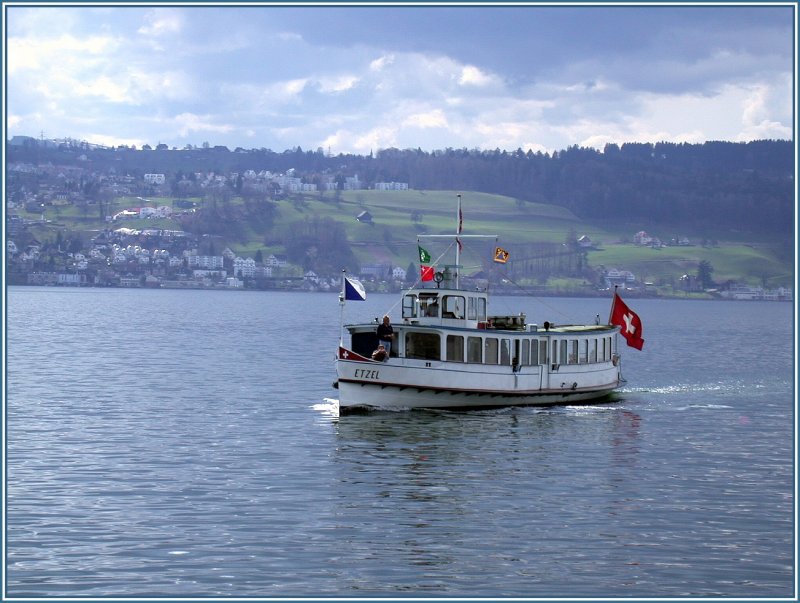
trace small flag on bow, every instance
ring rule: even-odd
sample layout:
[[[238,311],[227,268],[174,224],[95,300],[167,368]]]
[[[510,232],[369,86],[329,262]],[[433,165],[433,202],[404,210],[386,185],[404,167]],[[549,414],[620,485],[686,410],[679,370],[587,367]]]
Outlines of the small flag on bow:
[[[366,292],[362,283],[358,280],[353,278],[345,277],[344,280],[345,300],[358,301],[366,301]]]
[[[506,263],[509,257],[509,252],[499,247],[495,247],[494,262],[501,263]]]

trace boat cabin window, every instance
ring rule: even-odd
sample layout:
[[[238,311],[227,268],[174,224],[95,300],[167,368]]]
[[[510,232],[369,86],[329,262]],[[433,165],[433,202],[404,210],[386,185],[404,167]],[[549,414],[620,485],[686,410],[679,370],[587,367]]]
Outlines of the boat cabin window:
[[[530,355],[528,360],[522,363],[524,364],[537,365],[539,364],[538,356],[539,344],[537,340],[530,340]]]
[[[519,364],[524,365],[530,365],[530,341],[526,339],[518,342],[520,349],[520,353]],[[535,348],[536,343],[533,341]]]
[[[585,339],[580,341],[578,363],[584,364],[588,362],[588,345],[589,343],[587,339]]]
[[[438,293],[419,293],[419,311],[421,316],[432,317],[439,317],[439,298]]]
[[[405,319],[418,318],[418,311],[417,296],[413,294],[408,294],[403,297],[402,312],[402,317]]]
[[[467,362],[474,363],[482,363],[482,348],[483,346],[481,337],[468,337],[467,344]]]
[[[560,347],[558,357],[560,364],[567,364],[568,360],[568,341],[562,340],[560,343]],[[557,341],[553,344],[558,343]]]
[[[415,332],[411,331],[406,333],[405,343],[406,355],[407,358],[432,360],[440,360],[441,355],[440,344],[440,336],[436,333],[429,333]]]
[[[486,299],[481,297],[468,297],[467,315],[467,319],[471,320],[486,321]]]
[[[595,363],[597,360],[597,355],[598,341],[596,338],[589,341],[589,357],[588,361],[591,363]]]
[[[369,332],[359,332],[351,334],[351,348],[356,353],[369,358],[374,350],[377,348],[378,342],[377,337],[374,331]]]
[[[508,339],[501,339],[500,342],[500,364],[505,365],[511,365],[510,340]]]
[[[544,365],[548,364],[547,347],[547,340],[540,340],[539,345],[539,356],[538,363]]]
[[[464,296],[446,295],[443,298],[443,318],[465,319],[465,300]]]
[[[484,362],[487,364],[498,364],[498,340],[495,338],[486,338],[484,345]]]
[[[448,335],[446,339],[446,361],[463,362],[464,360],[464,337],[462,336]]]
[[[578,360],[578,340],[569,340],[569,353],[568,360],[569,364],[577,364]]]

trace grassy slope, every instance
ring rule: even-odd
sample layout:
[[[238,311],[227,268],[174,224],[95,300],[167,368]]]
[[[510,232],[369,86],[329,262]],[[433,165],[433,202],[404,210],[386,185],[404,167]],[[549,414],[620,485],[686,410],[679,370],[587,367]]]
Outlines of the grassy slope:
[[[777,260],[766,246],[753,246],[742,240],[719,241],[718,247],[672,247],[655,250],[621,242],[631,240],[635,230],[608,225],[603,227],[581,221],[566,209],[550,205],[518,202],[508,197],[466,191],[462,196],[464,234],[497,234],[501,245],[514,254],[514,243],[550,242],[561,243],[572,229],[578,236],[587,235],[601,246],[601,250],[589,252],[589,265],[632,270],[639,278],[655,282],[661,279],[677,279],[683,274],[696,274],[698,261],[709,260],[714,270],[714,278],[719,282],[731,279],[756,285],[765,280],[768,286],[791,285],[793,278],[793,265]],[[389,262],[404,267],[416,259],[416,236],[423,232],[430,234],[453,233],[456,227],[457,193],[452,191],[345,191],[339,200],[331,193],[309,195],[301,202],[280,200],[273,234],[281,231],[290,223],[315,216],[332,218],[343,223],[357,256],[362,263]],[[59,210],[49,209],[46,217],[59,228],[95,231],[108,226],[96,218],[96,209],[86,217],[78,208],[64,207]],[[247,228],[247,241],[226,241],[237,254],[251,256],[260,249],[267,253],[283,252],[279,248],[266,246],[264,242],[266,233]],[[131,220],[113,225],[135,228],[174,228],[176,223],[165,220]],[[119,199],[115,204],[116,210],[141,205],[141,200]],[[373,217],[373,225],[358,222],[355,217],[366,209]],[[54,236],[52,227],[38,227],[35,232],[40,239]],[[151,203],[171,205],[171,199],[152,199]],[[412,221],[413,211],[422,214],[419,225]],[[650,232],[665,239],[677,233]]]

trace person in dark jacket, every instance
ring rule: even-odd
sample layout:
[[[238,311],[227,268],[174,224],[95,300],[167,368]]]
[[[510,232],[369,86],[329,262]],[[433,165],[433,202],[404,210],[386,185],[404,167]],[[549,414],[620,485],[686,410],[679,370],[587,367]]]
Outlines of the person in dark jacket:
[[[394,331],[388,315],[384,315],[382,323],[378,325],[376,332],[379,344],[385,348],[387,356],[391,354],[391,348],[394,335]]]

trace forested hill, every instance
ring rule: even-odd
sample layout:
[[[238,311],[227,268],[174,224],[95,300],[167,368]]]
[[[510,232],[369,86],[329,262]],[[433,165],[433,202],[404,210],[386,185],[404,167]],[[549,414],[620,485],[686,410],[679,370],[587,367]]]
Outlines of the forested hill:
[[[55,164],[88,161],[96,173],[108,167],[137,177],[146,173],[165,173],[169,181],[197,171],[242,172],[246,170],[285,172],[290,169],[307,182],[316,182],[325,174],[341,180],[355,174],[366,188],[377,182],[405,182],[413,189],[428,190],[444,189],[485,192],[566,207],[584,220],[637,224],[655,223],[683,228],[705,223],[721,229],[769,235],[787,243],[793,237],[794,187],[794,142],[765,140],[746,143],[708,142],[703,144],[641,143],[609,145],[602,151],[575,146],[552,154],[517,151],[450,149],[434,151],[387,149],[366,156],[326,154],[322,151],[250,149],[216,147],[169,149],[163,144],[154,149],[94,149],[86,145],[65,145],[57,150],[7,146],[8,161],[50,161]]]

